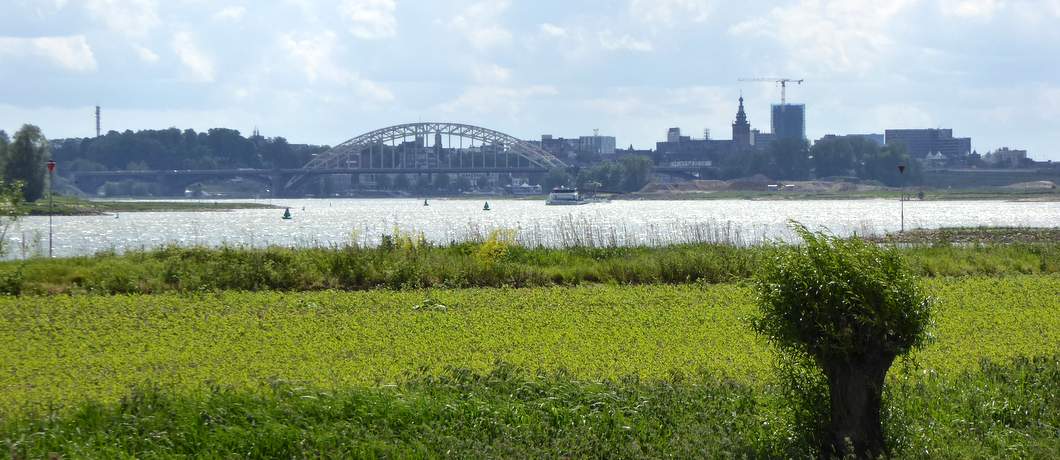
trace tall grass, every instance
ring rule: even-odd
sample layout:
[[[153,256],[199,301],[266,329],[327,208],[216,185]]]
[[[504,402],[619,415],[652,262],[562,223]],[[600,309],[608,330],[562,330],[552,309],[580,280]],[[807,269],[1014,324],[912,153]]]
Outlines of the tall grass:
[[[14,458],[43,458],[52,453],[72,457],[101,458],[144,457],[360,458],[364,457],[665,458],[803,458],[815,456],[814,447],[798,443],[791,415],[782,411],[775,388],[759,389],[706,374],[687,376],[676,374],[665,380],[649,382],[633,378],[605,381],[582,381],[565,373],[530,373],[501,363],[485,375],[455,368],[440,376],[413,376],[397,387],[353,387],[327,390],[273,380],[266,391],[254,393],[213,385],[199,394],[183,394],[155,386],[137,387],[117,404],[86,403],[70,413],[35,413],[0,421],[0,446]],[[1058,458],[1060,451],[1060,355],[1000,363],[984,361],[979,369],[948,377],[911,373],[887,383],[886,429],[894,445],[893,458]]]
[[[724,227],[688,227],[660,237],[649,245],[634,246],[598,244],[600,234],[578,235],[572,228],[568,248],[541,247],[524,240],[525,231],[512,235],[502,232],[476,236],[477,241],[437,246],[416,235],[399,233],[384,237],[380,246],[354,245],[304,248],[224,246],[219,248],[167,246],[159,249],[101,253],[88,257],[0,262],[0,291],[7,294],[188,292],[206,290],[273,290],[296,291],[333,289],[346,290],[454,287],[579,285],[585,283],[639,284],[736,281],[750,278],[763,258],[764,246],[740,246],[717,242],[740,236]],[[906,246],[901,251],[915,271],[924,276],[1043,274],[1060,272],[1060,244],[1021,244],[989,246]],[[492,245],[496,254],[484,259],[482,252]],[[685,239],[700,242],[674,243]]]

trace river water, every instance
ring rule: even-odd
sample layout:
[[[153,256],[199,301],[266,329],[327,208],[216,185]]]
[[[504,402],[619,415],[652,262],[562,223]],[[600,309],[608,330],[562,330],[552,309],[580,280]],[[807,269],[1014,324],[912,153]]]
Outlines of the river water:
[[[377,244],[383,234],[414,234],[436,243],[480,239],[497,229],[511,230],[524,244],[558,246],[577,244],[605,245],[656,244],[699,241],[727,241],[745,245],[773,239],[791,240],[788,220],[797,220],[814,229],[824,229],[839,235],[874,234],[898,230],[900,223],[900,203],[895,200],[823,200],[789,201],[714,200],[694,201],[617,201],[576,206],[547,206],[541,201],[513,200],[489,200],[490,211],[483,211],[483,200],[431,199],[428,206],[411,199],[282,199],[257,201],[292,208],[293,220],[282,220],[283,209],[238,210],[214,212],[144,212],[115,215],[54,217],[53,225],[53,250],[56,257],[87,255],[106,250],[122,251],[168,245],[332,246],[350,244]],[[953,226],[1009,226],[1060,227],[1060,202],[958,201],[910,201],[905,203],[905,228],[933,228]],[[28,217],[8,229],[8,258],[30,257],[48,253],[48,217]]]

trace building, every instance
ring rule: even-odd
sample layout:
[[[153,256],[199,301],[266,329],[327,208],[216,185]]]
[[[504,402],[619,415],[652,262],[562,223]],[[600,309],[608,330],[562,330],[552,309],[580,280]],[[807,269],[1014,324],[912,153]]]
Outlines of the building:
[[[590,136],[581,136],[577,138],[557,138],[547,134],[543,134],[539,143],[531,141],[530,144],[535,144],[557,157],[571,159],[577,157],[579,153],[585,153],[603,156],[604,155],[614,155],[616,146],[616,138],[613,136],[601,136],[597,134]]]
[[[618,149],[615,151],[616,155],[616,159],[625,156],[643,156],[651,158],[655,158],[655,152],[650,149],[635,149],[632,144],[626,149]]]
[[[615,153],[616,143],[616,138],[613,136],[602,136],[595,134],[592,136],[581,136],[579,139],[579,151],[585,151],[594,153],[600,155],[612,155]]]
[[[721,157],[734,151],[734,143],[730,140],[717,140],[706,138],[706,133],[703,139],[694,139],[689,136],[680,135],[680,128],[669,128],[666,142],[657,142],[654,157],[656,164],[665,165],[687,165],[691,162],[703,165],[709,165],[711,161],[716,161]]]
[[[828,134],[814,142],[815,143],[830,139],[838,138],[853,139],[862,139],[870,141],[878,147],[881,147],[885,145],[885,136],[882,134],[848,134],[842,135]]]
[[[932,153],[939,153],[950,159],[963,158],[971,153],[971,138],[953,138],[952,129],[887,129],[885,133],[885,142],[887,146],[903,145],[912,158],[923,158]]]
[[[735,121],[732,125],[732,142],[738,148],[747,148],[752,145],[751,138],[751,128],[744,109],[744,100],[742,96],[739,99],[739,106]]]
[[[681,136],[681,130],[678,126],[673,128],[669,128],[667,135],[667,143],[678,143],[682,141],[687,141],[691,140],[690,136]]]
[[[983,158],[984,161],[994,165],[1008,167],[1018,167],[1028,159],[1027,150],[1010,149],[1007,147],[1003,147],[993,152],[988,152]]]
[[[772,104],[771,127],[775,140],[788,139],[795,139],[802,140],[806,139],[805,126],[805,104]]]
[[[751,132],[751,145],[752,145],[758,148],[767,148],[771,142],[775,139],[774,135],[771,133],[764,133],[754,128]]]

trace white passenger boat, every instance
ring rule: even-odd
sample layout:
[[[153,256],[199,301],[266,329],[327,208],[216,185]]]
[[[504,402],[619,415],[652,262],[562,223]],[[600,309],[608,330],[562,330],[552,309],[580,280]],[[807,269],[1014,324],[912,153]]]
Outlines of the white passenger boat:
[[[551,191],[546,202],[547,205],[579,205],[588,203],[585,199],[581,197],[579,193],[576,189],[572,189],[557,187]]]

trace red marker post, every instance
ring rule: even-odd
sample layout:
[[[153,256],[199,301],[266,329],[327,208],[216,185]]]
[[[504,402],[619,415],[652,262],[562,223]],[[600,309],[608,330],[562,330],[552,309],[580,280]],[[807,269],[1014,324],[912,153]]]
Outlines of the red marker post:
[[[901,197],[900,195],[901,211],[901,232],[904,233],[904,203],[905,199],[904,190],[904,172],[906,169],[906,165],[900,163],[897,167],[900,174],[901,182],[900,187]]]
[[[53,206],[53,193],[54,173],[56,166],[56,162],[50,159],[46,164],[49,174],[49,258],[53,257],[53,232],[52,228]]]

